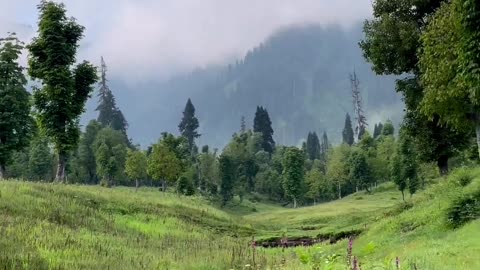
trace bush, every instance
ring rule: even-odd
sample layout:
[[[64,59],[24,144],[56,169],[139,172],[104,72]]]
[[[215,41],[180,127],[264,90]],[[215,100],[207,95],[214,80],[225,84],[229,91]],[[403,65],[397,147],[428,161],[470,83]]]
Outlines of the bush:
[[[195,189],[193,183],[189,178],[185,176],[180,176],[177,182],[177,191],[181,194],[188,196],[191,196],[195,194]]]
[[[455,182],[461,186],[466,186],[470,184],[474,178],[474,177],[471,172],[472,171],[464,168],[460,168],[462,169],[458,169],[454,174],[453,178]]]
[[[447,210],[447,220],[449,225],[454,228],[457,228],[461,226],[470,221],[480,218],[480,190],[475,190],[477,191],[465,194],[453,201],[449,208]]]

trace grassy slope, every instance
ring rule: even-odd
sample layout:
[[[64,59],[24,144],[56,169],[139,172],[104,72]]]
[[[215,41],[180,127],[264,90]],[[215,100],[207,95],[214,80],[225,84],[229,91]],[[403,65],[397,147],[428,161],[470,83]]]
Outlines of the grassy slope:
[[[380,217],[383,212],[397,204],[401,201],[401,195],[395,188],[393,184],[387,184],[380,187],[371,194],[360,192],[336,201],[321,204],[314,206],[293,209],[277,208],[267,212],[259,212],[244,216],[252,225],[257,230],[257,234],[260,238],[286,235],[290,237],[311,236],[315,236],[319,234],[327,234],[342,231],[363,230],[366,224],[372,223]]]
[[[415,263],[419,269],[480,269],[480,262],[477,258],[480,253],[480,220],[474,221],[454,231],[446,225],[445,210],[460,193],[480,188],[480,169],[472,172],[477,176],[473,183],[463,189],[454,183],[454,179],[444,180],[412,198],[413,208],[403,211],[399,192],[391,184],[383,185],[372,194],[358,193],[335,202],[297,209],[283,209],[274,205],[245,202],[239,206],[223,210],[213,207],[203,198],[186,198],[145,188],[136,193],[131,188],[118,188],[108,189],[90,186],[69,186],[0,181],[0,269],[80,269],[242,269],[247,264],[252,264],[252,250],[249,246],[250,234],[259,238],[286,235],[291,237],[361,229],[366,231],[354,242],[353,253],[364,265],[363,269],[394,269],[392,264],[396,255],[401,259],[402,269],[409,269],[408,264]],[[287,249],[258,249],[254,262],[274,269],[311,269],[311,265],[299,263],[299,254],[314,254],[321,250],[327,254],[340,254],[339,262],[345,261],[346,240],[333,245],[321,245],[317,247]],[[339,263],[332,269],[344,269],[344,263]]]
[[[410,201],[414,206],[406,211],[401,203],[385,211],[372,214],[367,211],[362,220],[369,221],[378,220],[367,224],[367,228],[353,244],[353,256],[357,256],[362,265],[362,269],[397,269],[394,264],[397,256],[400,261],[400,269],[445,270],[456,269],[480,269],[480,220],[472,221],[457,229],[452,229],[447,222],[446,211],[455,199],[467,193],[474,191],[480,191],[480,168],[470,171],[475,177],[471,184],[465,187],[458,186],[455,174],[447,179],[440,179],[438,183],[433,185],[426,190],[414,196]],[[306,254],[311,257],[321,253],[328,254],[337,254],[341,256],[336,264],[329,268],[323,263],[324,269],[345,269],[345,255],[348,242],[344,240],[332,245],[322,245],[315,247],[291,249],[288,253],[292,258],[301,254]],[[337,217],[333,217],[330,227],[339,225]],[[270,250],[269,255],[280,254],[280,250]],[[365,197],[370,203],[377,199],[375,194],[371,198]],[[294,222],[285,221],[291,225],[302,222],[298,220]],[[317,211],[326,206],[316,206]],[[266,217],[275,219],[282,220],[277,217]],[[290,210],[282,212],[291,214]],[[307,209],[299,209],[299,213]],[[352,200],[348,198],[344,202]],[[309,217],[303,220],[308,221]],[[309,269],[307,264],[305,269]]]
[[[120,188],[108,189],[91,186],[69,186],[0,181],[0,269],[79,269],[223,269],[230,265],[244,264],[246,259],[242,254],[248,251],[247,239],[231,237],[237,235],[241,236],[250,234],[252,230],[236,218],[211,206],[200,198],[180,198],[173,194],[164,194],[152,189],[142,189],[136,193],[131,188]]]

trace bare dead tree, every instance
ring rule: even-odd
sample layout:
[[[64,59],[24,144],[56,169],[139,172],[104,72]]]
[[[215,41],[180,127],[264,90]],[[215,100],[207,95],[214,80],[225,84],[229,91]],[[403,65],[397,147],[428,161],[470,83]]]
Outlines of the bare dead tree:
[[[355,117],[356,124],[355,129],[355,134],[359,141],[366,130],[367,125],[368,126],[365,114],[363,110],[363,102],[360,90],[360,82],[357,76],[355,70],[352,75],[350,73],[350,78],[351,86],[353,101]]]

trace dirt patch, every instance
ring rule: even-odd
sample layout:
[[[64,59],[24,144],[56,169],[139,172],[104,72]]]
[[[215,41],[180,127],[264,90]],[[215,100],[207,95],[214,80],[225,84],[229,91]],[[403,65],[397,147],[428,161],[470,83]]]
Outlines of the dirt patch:
[[[274,237],[257,241],[255,245],[267,248],[287,248],[301,246],[311,246],[316,244],[323,243],[333,244],[341,240],[351,238],[355,238],[363,231],[359,230],[353,230],[351,231],[343,231],[335,233],[320,234],[315,237],[294,237],[290,238],[286,237]]]

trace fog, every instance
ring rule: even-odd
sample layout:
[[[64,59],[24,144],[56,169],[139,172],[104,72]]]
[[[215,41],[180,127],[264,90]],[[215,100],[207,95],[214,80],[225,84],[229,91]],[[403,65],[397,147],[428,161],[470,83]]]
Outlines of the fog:
[[[234,1],[214,0],[101,0],[64,0],[69,14],[78,19],[79,23],[86,27],[85,38],[82,44],[80,57],[97,62],[102,54],[109,62],[111,76],[132,82],[142,80],[168,77],[180,71],[187,71],[195,67],[221,63],[243,56],[247,51],[260,43],[276,30],[286,26],[305,23],[338,24],[347,28],[353,24],[368,17],[371,12],[371,0],[261,0],[238,0]],[[0,35],[4,35],[6,31],[19,31],[21,38],[27,41],[31,38],[37,19],[36,6],[39,0],[0,0]]]

